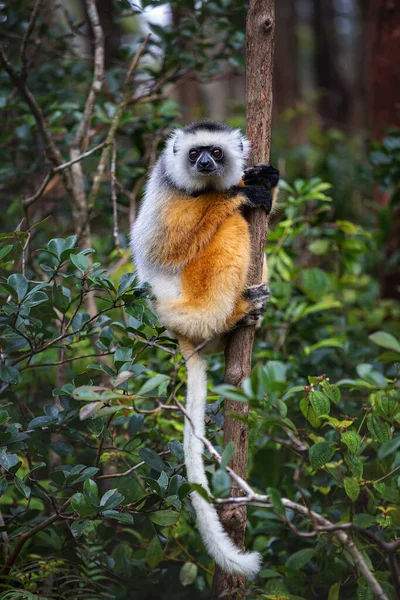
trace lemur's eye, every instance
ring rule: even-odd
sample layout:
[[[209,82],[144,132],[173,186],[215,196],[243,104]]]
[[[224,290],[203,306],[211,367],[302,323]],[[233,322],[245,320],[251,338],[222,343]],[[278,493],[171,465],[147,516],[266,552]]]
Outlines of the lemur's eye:
[[[199,154],[197,150],[193,148],[190,150],[189,151],[189,159],[194,162],[198,157]]]
[[[218,160],[222,159],[223,155],[223,152],[221,148],[216,147],[216,148],[213,149],[212,152],[213,157]]]

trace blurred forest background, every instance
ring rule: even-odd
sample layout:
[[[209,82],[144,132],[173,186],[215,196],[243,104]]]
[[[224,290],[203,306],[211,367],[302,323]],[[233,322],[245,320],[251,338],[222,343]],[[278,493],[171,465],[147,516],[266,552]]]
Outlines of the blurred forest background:
[[[174,341],[167,338],[136,285],[127,242],[147,174],[172,127],[203,118],[222,120],[245,130],[245,38],[246,4],[236,0],[119,1],[115,0],[17,1],[0,3],[0,555],[0,599],[100,598],[124,600],[211,598],[213,567],[195,528],[181,446],[183,419],[175,401],[184,399],[185,368]],[[210,357],[210,387],[206,435],[222,453],[223,396],[251,403],[249,483],[266,498],[248,509],[247,547],[261,551],[265,562],[259,578],[249,583],[246,598],[340,600],[399,599],[400,497],[398,489],[400,461],[398,366],[400,355],[399,297],[400,67],[400,4],[395,0],[279,0],[276,4],[272,153],[271,162],[281,170],[280,208],[273,219],[268,245],[272,298],[254,348],[254,371],[241,392],[223,385],[223,356]],[[229,495],[230,479],[225,469],[229,457],[225,453],[221,464],[207,460],[214,496],[221,499]]]

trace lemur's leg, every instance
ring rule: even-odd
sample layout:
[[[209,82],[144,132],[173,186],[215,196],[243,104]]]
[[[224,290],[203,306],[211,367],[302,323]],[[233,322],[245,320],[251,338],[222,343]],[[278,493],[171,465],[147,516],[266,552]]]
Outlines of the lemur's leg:
[[[234,312],[229,319],[228,324],[229,328],[237,326],[255,325],[257,328],[261,326],[263,320],[266,307],[270,294],[268,283],[268,269],[266,255],[264,255],[262,275],[262,283],[258,285],[245,288],[243,293],[235,308]]]
[[[223,222],[209,244],[183,269],[181,283],[181,296],[177,299],[156,302],[156,310],[162,323],[170,330],[191,340],[200,342],[213,338],[227,330],[227,324],[239,301],[243,304],[244,314],[255,307],[251,301],[240,297],[245,287],[249,264],[250,248],[250,239],[247,222],[238,211]]]

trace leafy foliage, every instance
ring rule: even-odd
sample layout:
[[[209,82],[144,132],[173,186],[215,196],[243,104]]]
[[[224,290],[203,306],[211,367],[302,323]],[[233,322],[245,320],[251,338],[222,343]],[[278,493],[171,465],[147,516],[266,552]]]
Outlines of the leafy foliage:
[[[2,342],[2,408],[0,412],[3,515],[10,539],[37,532],[13,567],[12,574],[24,586],[26,560],[44,559],[63,547],[68,554],[43,571],[38,564],[29,589],[40,595],[60,568],[71,573],[90,596],[94,584],[84,571],[96,569],[104,597],[143,597],[143,589],[155,589],[181,565],[177,586],[196,587],[199,596],[210,581],[212,567],[194,529],[189,497],[190,488],[184,477],[181,438],[183,424],[174,399],[184,399],[184,367],[173,341],[166,337],[146,303],[149,290],[139,289],[132,274],[124,273],[118,279],[101,267],[91,249],[79,250],[74,236],[52,239],[36,254],[34,279],[13,270],[14,263],[5,256],[2,263],[0,330]],[[240,392],[221,385],[221,358],[212,357],[215,403],[209,406],[208,436],[221,447],[221,394],[250,402],[251,483],[257,491],[269,493],[272,508],[251,509],[247,545],[262,551],[267,568],[253,585],[253,593],[283,594],[306,597],[310,577],[322,596],[340,580],[342,597],[354,598],[359,587],[353,575],[352,560],[329,533],[304,541],[290,527],[305,534],[313,526],[308,518],[288,512],[281,503],[281,495],[308,504],[334,522],[353,522],[358,546],[372,566],[379,558],[379,541],[391,542],[399,529],[397,477],[400,441],[395,433],[399,418],[399,395],[394,364],[400,357],[398,331],[392,324],[399,307],[386,303],[384,312],[373,282],[363,265],[375,242],[365,230],[348,222],[329,222],[324,184],[316,180],[282,185],[287,192],[282,205],[282,217],[270,236],[269,257],[273,298],[255,349],[255,368]],[[221,467],[208,461],[214,495],[223,497],[229,492],[229,477],[224,469],[235,449],[227,447]],[[12,244],[12,256],[19,256],[20,248],[13,234],[2,236],[1,249]],[[85,297],[95,293],[98,310],[92,317],[85,311]],[[307,268],[295,262],[299,247],[310,254]],[[378,576],[391,598],[394,594],[387,573]]]

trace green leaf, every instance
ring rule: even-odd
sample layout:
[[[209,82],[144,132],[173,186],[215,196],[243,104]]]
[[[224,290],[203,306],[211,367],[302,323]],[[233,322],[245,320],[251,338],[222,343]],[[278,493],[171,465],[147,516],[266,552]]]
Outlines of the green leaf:
[[[153,569],[163,560],[163,550],[160,543],[159,539],[157,535],[155,535],[150,542],[147,548],[146,555],[146,561],[150,568]]]
[[[169,510],[162,510],[156,511],[150,514],[150,518],[152,522],[160,526],[170,526],[175,524],[179,519],[180,514],[177,511]]]
[[[361,478],[363,474],[363,464],[358,457],[354,456],[350,453],[346,453],[344,457],[346,463],[352,473],[357,479],[361,479]]]
[[[126,273],[124,274],[123,274],[119,282],[116,298],[119,299],[122,295],[124,293],[131,288],[135,286],[136,278],[134,273]]]
[[[373,440],[381,444],[388,442],[391,438],[391,430],[389,424],[383,421],[373,413],[370,413],[367,418],[367,426],[372,436]]]
[[[213,387],[213,391],[217,394],[231,400],[235,401],[244,402],[248,402],[247,396],[240,390],[234,386],[226,384],[222,384]]]
[[[80,493],[77,493],[72,496],[71,500],[71,504],[72,508],[79,516],[84,517],[93,515],[97,513],[97,510],[89,504],[84,494]]]
[[[181,499],[182,497],[182,490],[185,490],[184,486],[188,485],[190,489],[196,492],[203,498],[207,501],[209,502],[210,500],[208,492],[205,489],[201,484],[189,483],[191,484],[182,484],[184,485],[179,488],[179,495]]]
[[[319,391],[310,391],[309,397],[311,405],[314,410],[315,414],[319,417],[323,415],[328,415],[330,411],[330,404],[329,400],[325,394]]]
[[[378,458],[381,460],[385,459],[388,456],[397,450],[400,446],[400,434],[382,445],[378,450]]]
[[[309,458],[311,465],[313,469],[317,469],[325,465],[333,456],[335,452],[335,442],[318,442],[311,447],[309,451]]]
[[[31,493],[31,489],[26,485],[23,482],[20,478],[16,477],[15,476],[14,481],[16,487],[25,498],[27,499],[30,497]]]
[[[259,577],[262,578],[276,578],[281,577],[281,574],[278,572],[271,569],[264,569],[259,573]]]
[[[371,589],[364,584],[360,584],[358,588],[357,593],[357,600],[374,600],[374,595]]]
[[[0,425],[2,425],[6,423],[9,419],[9,413],[5,410],[0,410]]]
[[[25,298],[23,302],[23,305],[25,308],[28,307],[30,308],[41,304],[47,301],[48,299],[47,295],[42,291],[36,291],[33,288]]]
[[[124,512],[119,512],[115,510],[103,510],[102,513],[103,517],[116,520],[117,521],[121,523],[126,524],[128,525],[133,524],[134,520],[132,515],[130,513]]]
[[[354,431],[347,431],[341,435],[341,439],[344,444],[348,447],[350,453],[354,455],[358,453],[360,449],[361,443],[361,436]]]
[[[392,335],[386,332],[382,331],[378,331],[368,337],[371,341],[380,346],[388,349],[393,350],[396,352],[400,352],[400,344],[398,340]]]
[[[89,260],[85,255],[79,254],[72,254],[70,257],[71,262],[83,273],[88,269],[89,265]]]
[[[100,506],[105,508],[105,510],[109,510],[117,506],[123,501],[124,497],[121,493],[120,495],[115,487],[114,489],[109,490],[104,494],[100,500]]]
[[[215,495],[219,497],[224,497],[228,496],[231,488],[231,480],[227,472],[223,469],[218,469],[214,474],[212,478],[212,484],[213,490]]]
[[[376,521],[375,517],[369,514],[365,513],[363,513],[356,515],[352,522],[358,527],[363,528],[367,528],[372,526],[375,525]]]
[[[179,574],[180,584],[185,587],[194,583],[197,577],[198,569],[197,565],[191,562],[186,562],[182,567]]]
[[[157,453],[153,450],[148,448],[139,448],[139,455],[144,462],[149,466],[156,471],[160,472],[168,470],[164,462],[161,457],[159,457]]]
[[[366,380],[369,383],[377,387],[383,388],[387,386],[387,382],[385,378],[378,370],[374,369],[372,365],[363,363],[356,366],[357,373],[361,378]]]
[[[157,388],[162,384],[170,379],[169,377],[165,375],[159,374],[147,380],[143,386],[139,389],[138,395],[144,395]]]
[[[134,414],[129,418],[128,429],[129,433],[133,439],[136,435],[140,430],[143,426],[144,422],[144,416],[141,414]]]
[[[346,493],[350,499],[354,502],[356,501],[360,493],[360,487],[357,481],[356,480],[352,478],[346,477],[344,480],[344,486]]]
[[[313,558],[314,554],[314,548],[305,548],[307,549],[302,549],[292,554],[286,562],[286,567],[295,570],[300,570]]]
[[[28,281],[24,275],[20,274],[13,274],[8,277],[7,282],[15,291],[17,295],[19,302],[23,300],[28,290]]]
[[[7,471],[9,471],[14,467],[19,464],[18,456],[15,454],[9,454],[6,452],[6,448],[2,448],[1,450],[0,448],[0,466],[4,468]]]
[[[317,301],[321,300],[323,296],[329,292],[331,288],[331,280],[327,273],[321,269],[317,268],[311,268],[309,269],[303,269],[301,273],[301,287],[303,290],[312,300]]]
[[[223,452],[221,457],[221,461],[220,465],[222,469],[225,469],[228,465],[235,452],[235,446],[234,442],[230,441],[225,448]]]
[[[172,440],[168,442],[168,447],[171,452],[178,460],[179,461],[183,462],[184,460],[184,453],[183,444],[178,440]]]
[[[339,402],[341,398],[341,393],[339,388],[335,385],[331,384],[327,381],[326,380],[321,383],[323,390],[323,391],[333,403],[337,405]]]
[[[330,587],[328,596],[328,600],[339,600],[340,584],[341,586],[340,582],[337,582]]]
[[[98,487],[95,481],[89,478],[85,480],[83,488],[86,492],[91,493],[96,497],[98,497]]]
[[[0,260],[1,260],[6,257],[9,252],[10,252],[14,245],[10,244],[5,246],[1,249],[0,250]]]
[[[271,503],[277,513],[283,516],[285,516],[285,509],[282,503],[281,499],[281,495],[279,491],[275,488],[269,487],[268,489],[267,487],[267,492],[270,498]]]
[[[309,421],[312,426],[316,428],[320,427],[321,421],[310,404],[307,398],[303,397],[300,401],[300,409],[305,418]]]
[[[7,365],[4,365],[0,366],[0,380],[6,383],[14,384],[18,383],[20,375],[18,370],[14,367]]]

